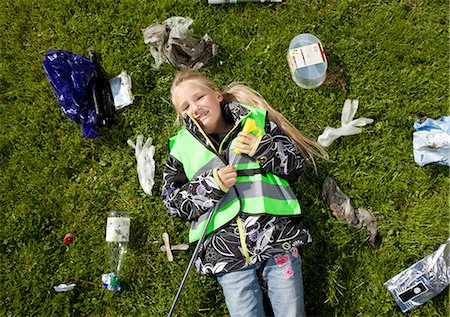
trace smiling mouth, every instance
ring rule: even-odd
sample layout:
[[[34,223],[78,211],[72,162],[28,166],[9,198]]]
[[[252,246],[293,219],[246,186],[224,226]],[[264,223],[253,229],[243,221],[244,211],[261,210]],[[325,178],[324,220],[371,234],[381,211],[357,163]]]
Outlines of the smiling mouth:
[[[199,121],[203,119],[208,113],[208,111],[204,113],[197,117],[196,120]]]

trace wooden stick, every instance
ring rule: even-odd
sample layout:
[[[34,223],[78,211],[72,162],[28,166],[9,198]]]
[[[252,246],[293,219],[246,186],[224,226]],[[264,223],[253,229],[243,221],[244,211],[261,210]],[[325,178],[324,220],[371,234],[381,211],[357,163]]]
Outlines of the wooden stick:
[[[187,244],[180,244],[178,245],[173,245],[170,247],[172,251],[173,250],[187,250],[189,249],[189,245]],[[164,245],[160,247],[160,250],[165,252],[166,250],[166,246]]]
[[[164,242],[165,250],[167,254],[168,261],[171,262],[173,261],[173,255],[171,251],[171,248],[168,234],[166,233],[168,232],[164,232],[162,235],[163,240]]]

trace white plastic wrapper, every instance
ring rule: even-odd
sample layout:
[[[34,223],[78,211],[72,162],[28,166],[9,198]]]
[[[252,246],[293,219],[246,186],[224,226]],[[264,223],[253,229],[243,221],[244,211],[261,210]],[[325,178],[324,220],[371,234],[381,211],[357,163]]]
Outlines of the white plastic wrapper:
[[[54,286],[54,290],[57,292],[64,292],[69,291],[75,288],[76,284],[68,284],[70,285],[65,284],[61,284],[57,286]]]
[[[424,122],[416,121],[414,125],[415,131],[413,134],[413,140],[414,156],[415,162],[421,166],[432,163],[449,166],[450,156],[450,116],[445,116],[437,120],[427,118]]]
[[[410,267],[384,283],[391,293],[402,312],[406,312],[412,308],[423,304],[437,295],[450,284],[450,237],[446,242],[439,247],[438,250],[427,256]]]
[[[152,138],[148,138],[144,145],[143,143],[143,135],[138,135],[135,145],[130,139],[126,142],[135,149],[135,153],[137,162],[137,168],[140,185],[146,194],[152,195],[152,190],[154,183],[155,168],[154,155],[155,151],[155,147],[152,143]]]
[[[326,127],[323,133],[318,137],[318,141],[322,146],[327,147],[336,139],[342,136],[354,135],[361,132],[361,127],[373,122],[373,119],[367,118],[361,118],[353,120],[353,116],[354,117],[358,108],[358,100],[353,100],[347,99],[344,104],[341,117],[341,128],[336,128]]]
[[[132,85],[131,84],[131,78],[126,71],[122,71],[119,75],[109,80],[110,85],[113,98],[116,111],[133,103],[134,99],[131,90]]]

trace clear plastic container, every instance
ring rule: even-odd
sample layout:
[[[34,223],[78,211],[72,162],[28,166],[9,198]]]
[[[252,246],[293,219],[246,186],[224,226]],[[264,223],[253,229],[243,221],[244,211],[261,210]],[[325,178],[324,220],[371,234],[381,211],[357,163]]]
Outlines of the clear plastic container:
[[[310,89],[318,87],[326,80],[327,61],[322,44],[318,38],[311,34],[307,33],[303,33],[293,38],[290,44],[287,56],[288,63],[291,71],[293,81],[302,88]]]
[[[102,275],[102,279],[105,287],[111,290],[117,291],[121,289],[119,280],[119,276],[127,251],[127,245],[129,240],[130,224],[130,219],[124,211],[111,211],[107,219],[106,235],[107,249],[111,273]]]

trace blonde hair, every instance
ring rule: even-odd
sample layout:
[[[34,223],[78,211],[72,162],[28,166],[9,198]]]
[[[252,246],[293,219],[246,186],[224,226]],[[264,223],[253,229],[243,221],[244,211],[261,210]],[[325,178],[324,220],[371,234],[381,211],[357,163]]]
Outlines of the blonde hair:
[[[314,157],[319,157],[327,160],[328,156],[327,152],[319,143],[304,135],[294,126],[279,112],[269,105],[267,101],[255,90],[245,85],[237,83],[232,83],[222,90],[223,99],[225,103],[234,101],[240,103],[254,107],[267,110],[268,119],[273,122],[287,135],[293,140],[295,145],[305,158],[315,166]],[[195,70],[180,70],[175,77],[171,89],[171,96],[173,96],[174,91],[181,83],[189,81],[212,90],[221,90],[218,86],[204,75]]]

